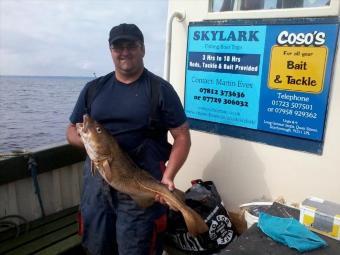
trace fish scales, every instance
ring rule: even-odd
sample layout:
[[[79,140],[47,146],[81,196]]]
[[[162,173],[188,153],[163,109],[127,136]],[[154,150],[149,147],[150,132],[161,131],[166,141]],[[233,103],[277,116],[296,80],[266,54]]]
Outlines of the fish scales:
[[[169,191],[166,185],[161,183],[144,170],[139,168],[131,159],[128,155],[121,150],[116,140],[102,125],[95,121],[89,115],[84,115],[83,119],[83,123],[76,123],[77,130],[84,144],[87,154],[91,160],[92,172],[98,171],[105,181],[115,189],[120,192],[128,194],[139,206],[144,207],[151,206],[155,201],[155,196],[158,195],[166,201],[170,208],[181,212],[187,226],[189,233],[195,236],[208,231],[208,227],[199,214],[185,204],[182,194],[184,193],[176,188],[174,192]]]

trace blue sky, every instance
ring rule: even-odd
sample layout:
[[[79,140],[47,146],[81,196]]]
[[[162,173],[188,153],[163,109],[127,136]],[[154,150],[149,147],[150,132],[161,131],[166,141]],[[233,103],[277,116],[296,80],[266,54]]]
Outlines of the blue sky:
[[[145,65],[148,69],[160,75],[164,74],[163,69],[166,29],[167,11],[167,0],[71,0],[0,0],[0,75],[46,75],[69,76],[92,76],[94,71],[98,76],[113,71],[113,64],[109,53],[108,42],[108,34],[112,26],[122,23],[136,23],[144,33],[146,50]]]

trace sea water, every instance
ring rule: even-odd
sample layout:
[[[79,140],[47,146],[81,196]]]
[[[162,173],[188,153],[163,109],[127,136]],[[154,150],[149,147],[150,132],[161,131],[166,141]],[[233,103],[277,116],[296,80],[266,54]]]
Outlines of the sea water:
[[[0,153],[3,153],[20,150],[31,150],[43,146],[48,146],[57,143],[66,142],[65,134],[67,126],[69,122],[69,117],[72,111],[81,90],[87,82],[93,79],[93,77],[47,77],[25,76],[0,76]]]

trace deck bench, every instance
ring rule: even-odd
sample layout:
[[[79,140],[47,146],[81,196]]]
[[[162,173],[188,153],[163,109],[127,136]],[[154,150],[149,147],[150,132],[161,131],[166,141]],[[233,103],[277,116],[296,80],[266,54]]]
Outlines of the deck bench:
[[[83,254],[80,244],[81,242],[81,238],[78,234],[78,224],[77,220],[78,206],[75,206],[42,218],[33,221],[29,223],[29,228],[27,232],[25,231],[25,225],[20,225],[19,229],[21,234],[15,238],[16,229],[11,229],[6,231],[0,232],[0,254],[16,255],[29,254],[45,255],[62,254]]]

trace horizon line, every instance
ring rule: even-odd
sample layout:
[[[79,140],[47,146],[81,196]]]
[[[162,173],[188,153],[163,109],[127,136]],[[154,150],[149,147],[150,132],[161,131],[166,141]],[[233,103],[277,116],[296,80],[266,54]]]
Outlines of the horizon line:
[[[66,77],[73,78],[97,78],[93,76],[71,75],[21,75],[5,74],[0,74],[0,77],[56,77],[63,78],[61,77],[68,78]]]

